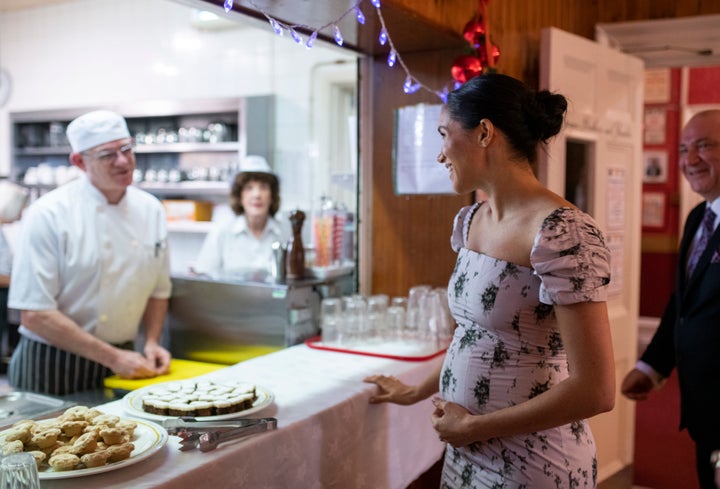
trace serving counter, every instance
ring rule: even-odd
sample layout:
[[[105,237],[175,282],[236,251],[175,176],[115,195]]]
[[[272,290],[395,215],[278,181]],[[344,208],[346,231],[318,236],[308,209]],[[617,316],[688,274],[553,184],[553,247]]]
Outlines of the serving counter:
[[[179,450],[179,438],[172,436],[159,452],[141,462],[112,471],[82,477],[42,481],[43,489],[124,488],[195,488],[202,487],[225,488],[352,488],[363,489],[404,488],[441,458],[444,446],[438,439],[430,423],[432,405],[429,399],[410,407],[387,404],[372,405],[367,402],[376,387],[361,380],[375,373],[393,374],[406,383],[417,383],[441,364],[442,355],[423,362],[405,361],[319,350],[300,344],[201,376],[208,380],[230,378],[254,383],[275,394],[273,403],[249,417],[276,417],[278,429],[224,444],[209,452]],[[97,407],[104,412],[126,416],[123,401],[113,401]]]
[[[170,350],[175,358],[231,365],[255,356],[297,344],[319,333],[320,300],[325,297],[336,297],[351,293],[354,289],[352,269],[347,273],[331,277],[284,281],[280,283],[270,283],[259,281],[230,281],[210,280],[195,276],[172,276],[173,290],[168,313]]]

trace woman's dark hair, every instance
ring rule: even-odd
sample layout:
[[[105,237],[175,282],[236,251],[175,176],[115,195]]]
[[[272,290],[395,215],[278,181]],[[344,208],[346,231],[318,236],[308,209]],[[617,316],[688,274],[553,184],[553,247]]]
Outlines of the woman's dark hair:
[[[240,215],[244,213],[244,209],[241,203],[241,198],[242,192],[246,185],[254,181],[265,183],[269,185],[271,190],[271,201],[269,209],[270,216],[274,216],[279,209],[280,205],[279,182],[276,176],[270,173],[258,172],[241,172],[236,175],[230,193],[230,207],[236,215]]]
[[[543,143],[560,132],[567,107],[567,101],[564,96],[546,91],[535,92],[518,80],[506,75],[493,73],[476,76],[448,95],[446,109],[452,119],[457,121],[466,129],[473,129],[479,125],[482,119],[488,119],[503,132],[516,154],[526,158],[532,164],[536,163],[538,143]]]

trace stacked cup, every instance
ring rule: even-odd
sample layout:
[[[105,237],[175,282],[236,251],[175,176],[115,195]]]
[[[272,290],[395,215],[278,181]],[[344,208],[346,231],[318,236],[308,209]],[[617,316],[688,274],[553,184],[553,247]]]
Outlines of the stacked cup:
[[[386,319],[389,299],[387,295],[381,294],[369,297],[367,302],[368,306],[367,312],[368,330],[368,340],[371,342],[382,342],[388,340],[388,336],[387,323]]]
[[[321,300],[321,324],[322,342],[331,345],[342,343],[342,328],[341,323],[343,310],[341,299],[328,297]]]
[[[21,452],[4,456],[0,462],[0,489],[40,489],[40,485],[36,461],[32,454],[26,452]]]
[[[426,285],[420,285],[410,288],[408,297],[394,297],[391,302],[386,294],[373,295],[366,298],[359,294],[337,298],[324,298],[321,303],[321,319],[322,341],[327,344],[348,347],[354,347],[396,341],[407,343],[415,343],[431,348],[444,348],[448,344],[454,329],[454,322],[450,314],[447,301],[447,290]]]

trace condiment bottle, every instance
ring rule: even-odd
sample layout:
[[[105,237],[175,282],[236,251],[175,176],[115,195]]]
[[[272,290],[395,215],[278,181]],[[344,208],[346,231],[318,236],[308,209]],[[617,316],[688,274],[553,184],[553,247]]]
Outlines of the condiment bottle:
[[[304,245],[302,239],[302,227],[306,216],[304,212],[300,210],[295,210],[290,213],[289,218],[292,229],[292,238],[288,241],[287,250],[287,278],[298,279],[303,278],[305,274],[305,266]]]

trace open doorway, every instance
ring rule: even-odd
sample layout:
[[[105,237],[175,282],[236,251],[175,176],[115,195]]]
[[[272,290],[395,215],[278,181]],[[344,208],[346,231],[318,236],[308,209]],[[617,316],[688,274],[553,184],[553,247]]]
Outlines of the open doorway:
[[[590,155],[594,154],[592,146],[594,142],[572,139],[568,138],[566,142],[565,192],[565,198],[585,213],[591,213],[590,204],[593,200],[593,187],[591,183],[591,178],[594,173],[594,170]]]

